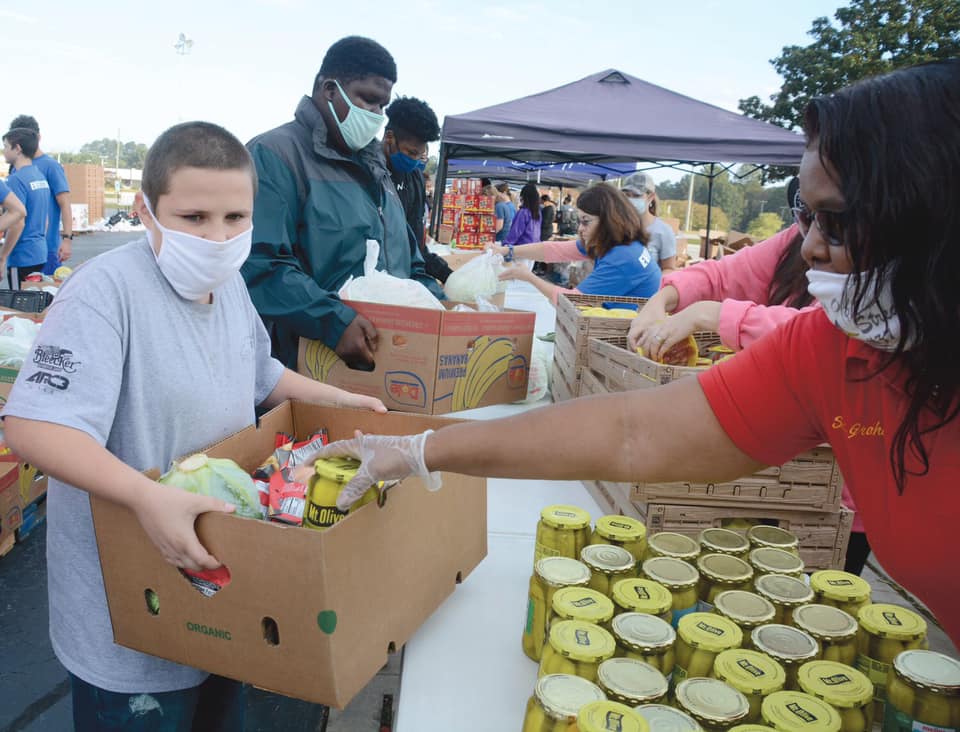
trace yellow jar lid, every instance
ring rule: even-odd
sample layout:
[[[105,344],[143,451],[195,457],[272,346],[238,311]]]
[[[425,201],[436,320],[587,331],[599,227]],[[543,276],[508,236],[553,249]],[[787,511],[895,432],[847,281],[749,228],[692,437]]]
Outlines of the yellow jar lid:
[[[747,532],[747,537],[751,544],[758,546],[765,546],[783,549],[788,548],[795,548],[799,546],[799,539],[792,533],[779,527],[766,525],[758,525],[750,528]]]
[[[755,580],[755,591],[776,605],[783,605],[794,606],[812,602],[814,598],[813,590],[801,579],[789,575],[773,574],[760,575]]]
[[[550,628],[549,641],[553,649],[559,654],[579,662],[598,663],[613,656],[615,649],[615,642],[613,636],[606,630],[595,624],[577,620],[565,620],[552,623]]]
[[[742,725],[738,725],[730,728],[728,732],[766,732],[772,728],[765,725],[757,724],[746,724]]]
[[[668,589],[654,580],[638,578],[629,578],[616,581],[613,586],[613,600],[617,605],[630,611],[661,615],[672,608],[672,596]]]
[[[720,653],[715,659],[713,672],[716,677],[744,694],[753,695],[766,695],[782,689],[786,682],[786,673],[782,666],[767,655],[752,650],[732,649]]]
[[[617,702],[609,701],[597,701],[586,704],[580,711],[577,717],[577,727],[580,732],[607,732],[612,729],[621,732],[649,732],[649,727],[646,720],[629,707]]]
[[[551,505],[541,510],[541,519],[544,524],[553,528],[575,530],[589,527],[591,518],[588,512],[578,507],[569,505]]]
[[[772,621],[775,616],[775,607],[766,599],[755,593],[741,590],[727,590],[717,595],[714,602],[715,610],[720,614],[742,625],[756,626]]]
[[[597,519],[595,526],[596,533],[601,537],[620,542],[634,542],[642,540],[646,535],[646,526],[640,521],[630,517],[618,515],[607,515]]]
[[[912,685],[949,696],[960,696],[960,661],[938,652],[925,650],[907,650],[897,655],[893,663],[895,674],[903,678]]]
[[[617,574],[629,572],[635,569],[636,561],[632,555],[625,549],[619,546],[603,544],[592,544],[584,547],[581,552],[581,561],[593,571],[609,574]]]
[[[772,694],[764,698],[761,707],[762,720],[780,732],[838,732],[841,728],[841,718],[838,712],[827,703],[808,694],[790,691],[781,691]]]
[[[871,589],[869,584],[859,576],[838,570],[822,570],[813,573],[810,578],[810,585],[815,592],[829,599],[837,602],[854,603],[869,601],[871,594]]]
[[[665,676],[650,664],[632,658],[619,657],[608,659],[598,666],[597,684],[610,696],[616,695],[634,706],[644,703],[660,699],[666,695],[669,685]]]
[[[872,604],[861,608],[858,614],[858,622],[865,631],[879,637],[902,641],[908,641],[920,639],[927,634],[927,622],[916,613],[905,608],[888,604]]]
[[[661,532],[648,536],[648,548],[665,557],[686,560],[693,560],[700,554],[699,544],[689,536],[672,532]]]
[[[797,678],[800,688],[805,692],[821,699],[837,709],[846,709],[859,708],[872,701],[874,692],[873,684],[863,673],[844,664],[832,661],[818,660],[805,663],[799,668]]]
[[[314,466],[315,474],[324,479],[329,480],[339,483],[344,484],[354,477],[359,469],[360,465],[360,461],[347,457],[335,457],[331,458],[323,458],[316,460]]]
[[[700,533],[699,542],[702,550],[708,552],[733,553],[746,553],[750,548],[750,543],[744,536],[732,530],[720,528],[707,528]]]
[[[652,732],[702,732],[702,729],[697,721],[681,710],[662,704],[649,704],[636,707],[635,711],[646,720]]]
[[[542,677],[537,681],[534,691],[534,695],[549,717],[555,720],[561,720],[572,722],[576,720],[577,713],[582,706],[593,701],[602,700],[606,697],[602,690],[592,682],[577,676],[565,674],[550,674]]]
[[[805,567],[803,560],[793,553],[775,548],[762,546],[752,550],[749,554],[749,563],[760,573],[799,574],[803,572]]]
[[[834,641],[855,638],[858,628],[857,621],[848,613],[838,608],[826,605],[815,604],[801,605],[793,611],[793,623],[816,639]]]
[[[742,630],[732,621],[716,614],[701,612],[693,612],[683,616],[679,621],[677,630],[678,636],[690,646],[714,653],[741,646],[743,638]]]
[[[573,619],[600,624],[608,622],[614,615],[614,606],[612,601],[604,594],[587,587],[563,587],[554,593],[552,601],[552,610],[562,619]]]
[[[733,583],[742,583],[747,582],[752,578],[754,573],[753,569],[748,563],[737,557],[727,554],[712,553],[701,555],[697,560],[697,567],[701,574],[714,582]]]
[[[654,615],[637,612],[626,612],[614,617],[611,625],[614,635],[624,644],[639,651],[653,653],[664,652],[672,646],[676,639],[676,632],[671,624]]]
[[[553,587],[584,586],[589,582],[591,575],[589,567],[577,560],[566,557],[547,557],[537,561],[535,567],[536,574],[545,582]]]
[[[644,575],[671,590],[678,590],[691,588],[695,586],[699,580],[699,571],[688,563],[678,559],[667,557],[654,557],[643,562],[642,569]]]
[[[819,651],[819,646],[816,640],[806,632],[795,627],[779,624],[766,624],[753,629],[751,636],[752,643],[755,649],[771,656],[776,660],[787,663],[796,663],[814,659]]]
[[[697,677],[684,680],[675,689],[676,703],[695,719],[709,725],[728,725],[744,719],[749,713],[749,702],[743,694],[727,684],[715,679]]]

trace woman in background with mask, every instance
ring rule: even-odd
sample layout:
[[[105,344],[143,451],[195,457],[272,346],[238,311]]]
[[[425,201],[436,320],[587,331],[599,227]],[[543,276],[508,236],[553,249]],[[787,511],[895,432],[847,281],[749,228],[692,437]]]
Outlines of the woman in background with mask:
[[[630,175],[624,181],[621,189],[640,214],[644,228],[648,235],[647,248],[664,273],[676,268],[677,243],[675,234],[669,225],[657,216],[657,200],[655,186],[652,176],[646,173],[639,172]]]

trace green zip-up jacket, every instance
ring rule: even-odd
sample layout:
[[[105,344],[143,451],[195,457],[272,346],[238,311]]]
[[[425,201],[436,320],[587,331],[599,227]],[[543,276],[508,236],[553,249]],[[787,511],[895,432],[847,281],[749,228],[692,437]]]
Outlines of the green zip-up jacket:
[[[437,282],[426,274],[422,258],[406,222],[403,209],[382,154],[382,144],[375,139],[352,158],[342,155],[327,144],[327,127],[311,98],[305,95],[297,107],[293,121],[253,138],[248,144],[260,183],[254,206],[253,250],[241,270],[254,304],[270,333],[275,357],[295,369],[299,337],[318,339],[333,349],[356,314],[335,294],[349,276],[362,276],[367,238],[380,242],[380,269],[398,277],[419,280],[440,298],[443,292]]]

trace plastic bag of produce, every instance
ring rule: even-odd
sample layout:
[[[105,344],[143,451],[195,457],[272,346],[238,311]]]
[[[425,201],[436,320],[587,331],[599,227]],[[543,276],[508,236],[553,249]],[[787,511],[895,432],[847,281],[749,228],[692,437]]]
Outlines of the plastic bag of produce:
[[[553,357],[553,346],[536,338],[533,343],[528,380],[527,397],[521,402],[526,403],[536,402],[546,396],[549,391],[549,381]]]
[[[40,329],[40,324],[26,318],[12,317],[0,324],[0,365],[5,366],[20,367],[32,348],[33,343]]]
[[[422,284],[414,280],[398,278],[376,269],[379,258],[379,243],[374,240],[367,240],[367,251],[364,263],[364,275],[356,278],[351,276],[340,289],[339,295],[342,299],[402,306],[444,310],[444,305]]]
[[[489,298],[498,292],[505,290],[506,282],[499,281],[499,275],[504,269],[503,257],[494,254],[490,249],[481,255],[475,257],[450,275],[444,286],[445,293],[450,300],[461,302],[474,302],[478,297]]]
[[[178,463],[174,462],[170,470],[159,479],[160,483],[176,487],[197,494],[213,496],[236,506],[236,515],[248,518],[262,518],[258,491],[251,476],[244,471],[232,460],[212,458],[202,453],[198,453],[187,458]]]

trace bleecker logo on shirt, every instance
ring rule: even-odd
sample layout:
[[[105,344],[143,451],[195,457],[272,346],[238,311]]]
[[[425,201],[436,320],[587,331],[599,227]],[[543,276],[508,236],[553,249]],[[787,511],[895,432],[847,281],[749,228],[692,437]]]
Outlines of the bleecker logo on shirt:
[[[51,345],[47,346],[42,346],[38,345],[34,350],[33,361],[36,365],[43,369],[55,371],[62,371],[68,373],[74,373],[81,364],[81,362],[75,360],[72,351]]]
[[[868,437],[884,437],[885,431],[879,420],[871,425],[867,425],[860,422],[856,422],[851,425],[847,423],[842,415],[837,415],[832,424],[832,429],[844,432],[848,440],[849,439]]]

